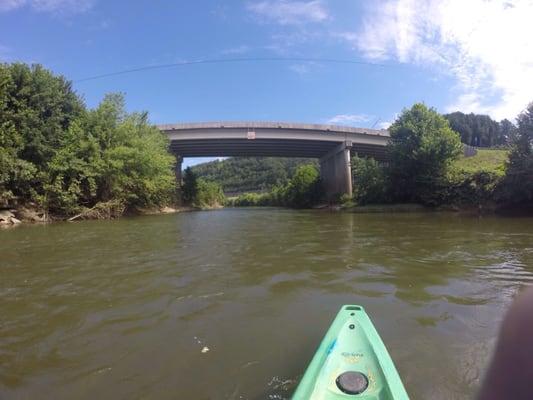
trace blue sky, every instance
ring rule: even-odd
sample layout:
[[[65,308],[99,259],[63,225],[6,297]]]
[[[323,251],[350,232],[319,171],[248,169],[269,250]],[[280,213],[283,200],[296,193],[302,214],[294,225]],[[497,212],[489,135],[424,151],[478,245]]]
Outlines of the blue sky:
[[[420,100],[442,112],[457,110],[486,113],[496,118],[512,118],[533,99],[533,23],[533,5],[531,1],[390,0],[380,1],[315,0],[149,1],[56,0],[0,0],[0,59],[8,62],[19,61],[39,63],[74,80],[74,88],[85,98],[87,105],[94,108],[107,92],[125,92],[129,110],[148,110],[153,123],[165,123],[222,120],[270,120],[344,124],[365,127],[386,127],[403,108]],[[146,66],[207,59],[243,58],[249,57],[304,57],[355,60],[381,65],[330,64],[323,62],[248,62],[195,65],[146,71],[81,82],[76,80],[101,74]]]

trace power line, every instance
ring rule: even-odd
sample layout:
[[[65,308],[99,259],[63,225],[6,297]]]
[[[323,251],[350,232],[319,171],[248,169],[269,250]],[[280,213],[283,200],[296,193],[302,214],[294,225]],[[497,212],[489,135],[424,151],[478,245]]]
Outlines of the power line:
[[[376,125],[381,119],[381,117],[378,117],[374,123],[372,125],[370,129],[373,129]]]
[[[392,67],[393,65],[382,64],[355,60],[324,58],[294,57],[255,57],[251,58],[234,58],[212,59],[208,59],[189,61],[185,61],[167,64],[162,64],[146,66],[118,71],[101,74],[74,80],[75,83],[100,79],[119,75],[123,75],[138,72],[151,70],[164,69],[176,67],[203,64],[237,63],[244,62],[315,62],[335,64],[346,64],[365,65],[383,67]]]

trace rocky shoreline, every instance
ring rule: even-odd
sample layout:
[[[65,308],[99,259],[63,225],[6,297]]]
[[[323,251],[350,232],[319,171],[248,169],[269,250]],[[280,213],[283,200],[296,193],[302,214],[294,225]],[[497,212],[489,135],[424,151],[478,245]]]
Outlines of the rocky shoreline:
[[[0,213],[0,226],[10,226],[17,225],[22,223],[22,221],[16,218],[14,213],[10,210],[1,210]]]
[[[59,222],[72,222],[84,220],[94,220],[115,219],[121,216],[133,216],[152,215],[167,214],[197,210],[197,209],[189,207],[168,206],[157,208],[149,208],[132,210],[127,212],[121,210],[120,214],[109,212],[105,213],[95,212],[90,208],[81,213],[72,217],[58,216],[57,215],[51,216],[43,211],[36,208],[26,206],[17,208],[12,207],[6,208],[0,208],[0,228],[6,228],[29,224],[33,224]]]
[[[8,227],[15,226],[19,225],[23,223],[42,223],[49,222],[49,219],[45,212],[33,208],[23,207],[18,208],[8,208],[0,209],[0,227]]]

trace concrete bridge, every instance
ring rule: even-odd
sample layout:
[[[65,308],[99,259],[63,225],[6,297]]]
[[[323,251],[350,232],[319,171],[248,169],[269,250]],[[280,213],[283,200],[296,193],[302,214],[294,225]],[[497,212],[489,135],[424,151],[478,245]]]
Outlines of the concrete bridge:
[[[382,161],[386,160],[385,147],[389,139],[389,131],[327,125],[267,122],[215,122],[211,123],[194,123],[159,125],[158,128],[169,137],[171,150],[177,157],[176,173],[177,179],[181,180],[182,159],[185,157],[264,156],[318,158],[320,162],[320,171],[326,192],[329,196],[352,193],[352,181],[350,161],[352,154],[372,157]]]

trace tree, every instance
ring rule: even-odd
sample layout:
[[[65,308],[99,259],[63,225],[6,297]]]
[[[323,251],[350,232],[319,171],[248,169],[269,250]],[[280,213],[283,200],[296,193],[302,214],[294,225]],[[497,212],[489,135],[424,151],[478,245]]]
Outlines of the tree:
[[[174,176],[171,169],[175,161],[174,157],[167,152],[168,141],[159,130],[148,123],[146,113],[125,113],[124,100],[122,94],[112,94],[105,97],[98,107],[85,113],[72,123],[62,139],[54,156],[47,165],[49,172],[45,186],[46,192],[45,199],[46,205],[49,210],[68,215],[84,207],[92,207],[99,202],[113,201],[122,203],[127,209],[156,206],[168,203],[174,188]]]
[[[56,76],[39,65],[14,64],[0,64],[0,203],[37,203],[53,214],[68,216],[79,211],[108,203],[118,204],[120,209],[167,205],[174,190],[174,175],[172,171],[175,159],[168,151],[169,143],[167,138],[154,126],[149,123],[147,113],[126,113],[123,94],[111,94],[106,96],[96,109],[88,110],[78,95],[73,91],[71,83],[61,76]]]
[[[390,156],[390,164],[389,171],[391,182],[391,190],[395,201],[410,201],[426,203],[431,203],[432,192],[443,182],[446,172],[451,162],[461,154],[462,146],[458,134],[451,129],[447,120],[433,109],[418,102],[409,109],[405,109],[400,116],[389,129],[391,137],[388,149]]]
[[[221,187],[218,183],[212,182],[207,181],[203,179],[198,179],[197,184],[197,190],[193,202],[195,206],[203,208],[218,207],[223,205],[225,201],[225,197]]]
[[[196,197],[198,190],[198,184],[196,176],[190,167],[187,167],[184,172],[183,180],[183,184],[181,190],[182,199],[185,204],[189,205],[193,203]]]
[[[501,144],[514,144],[517,138],[517,128],[512,122],[507,119],[503,119],[505,120],[500,121],[499,125],[500,125]]]
[[[20,158],[22,150],[24,149],[24,140],[22,136],[15,126],[11,108],[12,98],[11,94],[13,83],[10,69],[5,66],[0,65],[0,204],[5,204],[15,199],[15,193],[29,193],[32,179],[36,172],[34,165]]]
[[[504,189],[504,201],[510,204],[525,204],[529,206],[533,206],[533,103],[530,103],[526,110],[517,117],[518,126],[517,135],[511,152],[508,159],[506,174],[503,185]]]
[[[322,194],[322,186],[318,170],[314,165],[303,165],[298,167],[292,179],[285,189],[284,192],[285,201],[287,205],[298,208],[307,208],[316,204],[321,200]]]
[[[513,133],[516,128],[509,120],[505,119],[499,123],[491,119],[488,115],[472,114],[474,113],[467,114],[457,111],[443,116],[449,121],[452,129],[460,134],[462,142],[469,145],[481,147],[486,147],[506,145],[512,142]]]
[[[474,126],[472,123],[472,118],[473,114],[469,115],[465,114],[461,112],[457,111],[457,112],[446,114],[445,117],[448,121],[452,129],[460,134],[461,140],[464,143],[470,145],[475,146],[479,135],[476,133],[474,133]]]
[[[43,186],[47,173],[47,164],[52,158],[70,124],[83,112],[84,104],[73,90],[70,83],[61,76],[55,76],[49,71],[38,65],[29,66],[21,63],[0,65],[0,197],[15,197],[22,201],[27,201],[44,193]]]
[[[383,203],[387,202],[387,196],[388,182],[385,170],[375,159],[367,158],[353,157],[351,162],[352,166],[354,185],[354,198],[360,205],[369,204]]]

